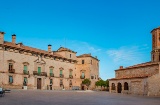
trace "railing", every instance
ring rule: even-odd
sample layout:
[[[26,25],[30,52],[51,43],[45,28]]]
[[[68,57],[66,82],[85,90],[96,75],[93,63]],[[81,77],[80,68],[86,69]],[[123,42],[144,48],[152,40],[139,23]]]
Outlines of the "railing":
[[[54,74],[52,73],[50,73],[50,77],[54,77]]]
[[[69,85],[72,85],[72,83],[69,83]]]
[[[33,75],[38,75],[38,72],[37,71],[33,71]]]
[[[47,78],[47,73],[45,72],[41,72],[40,75],[42,76],[46,76]]]
[[[9,69],[9,73],[15,73],[15,69]]]
[[[62,74],[60,74],[60,77],[63,78],[65,76]]]
[[[81,79],[85,79],[85,76],[80,76]]]
[[[43,76],[47,76],[47,73],[46,72],[42,72],[38,73],[37,71],[33,71],[33,75]]]
[[[72,79],[73,79],[73,75],[69,75],[69,78]]]
[[[23,74],[28,75],[29,73],[29,71],[23,70]]]
[[[63,83],[60,83],[60,87],[63,86]]]

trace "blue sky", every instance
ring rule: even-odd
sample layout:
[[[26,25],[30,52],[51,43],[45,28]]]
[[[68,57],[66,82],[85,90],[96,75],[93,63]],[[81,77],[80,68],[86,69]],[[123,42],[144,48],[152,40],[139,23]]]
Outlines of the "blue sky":
[[[77,55],[85,53],[92,53],[93,56],[97,56],[100,60],[100,75],[102,79],[107,79],[115,77],[114,70],[120,68],[118,67],[122,65],[126,67],[135,64],[150,61],[151,41],[151,36],[150,32],[152,29],[160,26],[160,0],[0,0],[1,9],[0,10],[0,31],[6,32],[5,36],[5,40],[11,41],[11,35],[16,33],[17,37],[17,42],[22,42],[26,45],[42,49],[47,50],[47,45],[52,43],[52,49],[57,50],[61,46],[67,47],[79,53]]]

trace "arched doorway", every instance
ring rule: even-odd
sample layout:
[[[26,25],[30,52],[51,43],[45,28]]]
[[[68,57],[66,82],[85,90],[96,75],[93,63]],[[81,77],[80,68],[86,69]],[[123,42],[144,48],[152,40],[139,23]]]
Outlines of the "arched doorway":
[[[121,93],[122,89],[122,84],[120,83],[118,83],[117,90],[118,93]]]
[[[124,90],[129,90],[128,83],[126,81],[124,84]]]
[[[112,85],[111,90],[115,90],[115,84],[113,82]]]

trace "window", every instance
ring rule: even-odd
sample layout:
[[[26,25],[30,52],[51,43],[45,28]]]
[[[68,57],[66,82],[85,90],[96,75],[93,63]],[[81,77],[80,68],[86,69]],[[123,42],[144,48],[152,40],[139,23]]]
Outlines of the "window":
[[[70,59],[72,57],[71,53],[70,55]]]
[[[24,71],[27,71],[27,65],[24,65]]]
[[[50,79],[50,83],[52,86],[53,82],[53,79]]]
[[[113,82],[112,85],[111,89],[114,90],[115,90],[115,84]]]
[[[23,85],[26,86],[27,86],[27,77],[24,77]]]
[[[41,67],[38,67],[38,74],[42,73],[41,72]]]
[[[11,76],[9,76],[9,83],[13,83],[13,77]]]
[[[60,75],[64,74],[63,73],[62,69],[61,71],[60,69]]]
[[[64,80],[60,79],[60,86],[63,86],[63,81]]]
[[[13,64],[11,63],[9,63],[9,70],[12,70],[13,68]]]
[[[84,62],[86,61],[82,60],[82,64],[84,64]]]
[[[94,79],[94,76],[91,76],[91,79]]]
[[[70,71],[70,75],[72,75],[72,71]]]
[[[69,85],[72,85],[72,80],[70,80]]]
[[[50,74],[53,74],[53,69],[50,69]]]
[[[92,59],[91,61],[91,66],[92,64]]]
[[[82,78],[86,77],[85,76],[84,72],[82,72]]]

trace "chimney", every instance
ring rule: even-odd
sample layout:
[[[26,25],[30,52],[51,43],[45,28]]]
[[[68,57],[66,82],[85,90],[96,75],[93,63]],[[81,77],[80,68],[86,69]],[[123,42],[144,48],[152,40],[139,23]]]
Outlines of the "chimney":
[[[0,31],[0,44],[4,44],[4,35],[5,33]]]
[[[120,66],[119,69],[123,69],[123,66]]]
[[[15,45],[16,41],[16,35],[14,33],[12,36],[12,43],[14,43]]]
[[[51,47],[53,46],[49,44],[48,47],[48,52],[51,53],[52,52]]]

